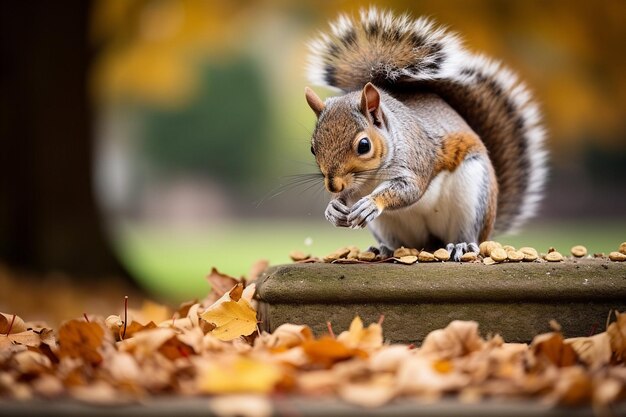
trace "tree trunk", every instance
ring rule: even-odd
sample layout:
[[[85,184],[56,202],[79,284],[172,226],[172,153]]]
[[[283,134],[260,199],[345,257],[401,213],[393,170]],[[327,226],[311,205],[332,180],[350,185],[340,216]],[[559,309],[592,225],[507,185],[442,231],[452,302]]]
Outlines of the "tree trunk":
[[[103,230],[103,223],[95,203],[93,181],[93,113],[88,95],[87,76],[93,52],[88,43],[88,27],[91,1],[4,2],[0,7],[0,132],[2,140],[0,151],[0,260],[12,266],[34,270],[60,270],[75,276],[108,276],[112,274],[129,278],[127,273],[113,254]]]

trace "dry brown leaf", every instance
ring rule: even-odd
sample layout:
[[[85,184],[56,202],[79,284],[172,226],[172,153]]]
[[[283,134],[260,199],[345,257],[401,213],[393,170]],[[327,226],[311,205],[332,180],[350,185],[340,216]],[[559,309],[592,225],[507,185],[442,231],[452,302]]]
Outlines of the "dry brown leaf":
[[[5,313],[0,313],[0,334],[8,334],[10,328],[10,333],[18,333],[26,331],[27,327],[24,321],[19,316]]]
[[[551,393],[546,397],[546,401],[550,403],[556,403],[568,406],[574,406],[589,403],[593,395],[593,384],[590,375],[586,373],[582,367],[576,366],[569,366],[562,369],[554,387]]]
[[[146,330],[135,334],[134,337],[120,341],[117,348],[121,351],[131,352],[136,358],[141,359],[150,356],[155,352],[167,341],[176,335],[176,330],[169,328],[157,327],[157,328]]]
[[[216,268],[212,268],[211,272],[206,278],[211,286],[211,291],[203,302],[203,305],[210,305],[221,297],[226,293],[234,286],[241,282],[240,280],[226,274],[220,273]]]
[[[363,323],[359,316],[356,316],[351,323],[349,330],[341,333],[337,338],[338,341],[343,342],[347,347],[369,350],[380,348],[383,343],[382,329],[381,325],[377,323],[373,323],[368,326],[368,328],[364,328]]]
[[[91,364],[99,364],[102,360],[102,356],[99,351],[103,341],[104,335],[104,330],[99,324],[76,320],[70,320],[62,325],[59,330],[59,353],[60,357],[80,358]]]
[[[372,408],[379,407],[391,401],[395,396],[397,391],[395,387],[395,380],[393,376],[389,374],[379,374],[365,382],[349,383],[340,385],[338,392],[340,397],[345,401],[354,404],[364,407]]]
[[[618,360],[626,360],[626,313],[620,313],[615,310],[616,321],[609,325],[606,332],[609,336],[611,348],[613,352]]]
[[[172,313],[168,307],[149,300],[144,300],[142,306],[139,310],[132,309],[128,309],[128,322],[135,321],[139,323],[147,323],[152,322],[157,324],[172,318]]]
[[[392,345],[390,346],[386,346],[373,354],[370,358],[369,365],[371,370],[375,372],[396,372],[404,361],[405,361],[412,355],[412,351],[405,345]]]
[[[243,283],[237,283],[228,293],[230,300],[237,302],[241,297],[243,293],[244,287]]]
[[[565,343],[561,333],[553,332],[539,335],[534,338],[530,346],[531,351],[537,356],[546,358],[553,364],[559,367],[562,367],[574,365],[577,361],[577,356],[576,352],[571,345]]]
[[[145,325],[133,320],[126,328],[125,337],[127,339],[133,337],[136,333],[147,330],[152,329],[158,327],[152,320]],[[121,338],[121,331],[120,333],[120,340]],[[123,331],[123,328],[119,330]]]
[[[368,356],[366,352],[362,350],[348,347],[343,343],[328,336],[324,336],[317,340],[310,340],[306,341],[301,345],[305,353],[310,359],[311,363],[322,365],[328,367],[332,366],[334,363],[356,357],[366,358]]]
[[[450,390],[459,389],[468,386],[470,380],[468,376],[457,372],[453,369],[450,362],[432,359],[427,357],[413,356],[406,361],[398,371],[397,380],[398,387],[401,392],[410,394],[431,393],[442,393]]]
[[[478,332],[478,323],[471,321],[464,321],[454,320],[444,329],[434,330],[427,335],[418,354],[430,355],[431,354],[444,358],[453,358],[462,356],[481,349],[484,343]]]
[[[8,350],[17,351],[22,350],[17,346],[22,346],[39,347],[41,343],[40,335],[31,330],[27,330],[22,332],[16,333],[12,333],[8,335],[4,334],[0,334],[0,351],[4,350]]]
[[[46,356],[38,352],[27,350],[15,354],[12,359],[13,367],[21,373],[25,375],[34,374],[40,374],[49,371],[52,366],[50,359]]]
[[[267,336],[266,346],[274,350],[279,349],[288,349],[300,345],[305,341],[313,339],[313,334],[311,330],[307,325],[283,324],[276,329],[272,334]]]
[[[609,335],[605,332],[589,337],[570,338],[563,341],[572,347],[580,360],[586,364],[592,369],[597,369],[604,366],[610,362],[612,354]]]
[[[247,393],[268,393],[272,391],[276,385],[282,378],[283,373],[279,367],[271,363],[258,361],[247,357],[239,356],[228,362],[212,362],[207,364],[205,369],[201,373],[198,379],[198,386],[201,392],[212,394]]]

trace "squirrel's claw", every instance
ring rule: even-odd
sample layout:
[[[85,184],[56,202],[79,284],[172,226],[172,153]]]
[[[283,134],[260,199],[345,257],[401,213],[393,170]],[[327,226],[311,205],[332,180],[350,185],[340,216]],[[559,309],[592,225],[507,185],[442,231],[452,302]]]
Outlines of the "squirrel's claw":
[[[350,228],[363,228],[367,223],[372,221],[380,215],[380,211],[372,199],[368,197],[364,197],[358,201],[352,206],[351,211],[347,218]]]
[[[451,259],[456,262],[460,262],[462,255],[468,252],[474,252],[478,253],[479,251],[478,245],[474,242],[467,243],[465,242],[461,242],[456,244],[450,242],[446,247],[446,249],[450,255]]]
[[[348,222],[347,218],[349,211],[348,207],[344,204],[338,199],[332,199],[329,203],[325,211],[325,216],[328,221],[337,227],[349,227],[350,225]]]

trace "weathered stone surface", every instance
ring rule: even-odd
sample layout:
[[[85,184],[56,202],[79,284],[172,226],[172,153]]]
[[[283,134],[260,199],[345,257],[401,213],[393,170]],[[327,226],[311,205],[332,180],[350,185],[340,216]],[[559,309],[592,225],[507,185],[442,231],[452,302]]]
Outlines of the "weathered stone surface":
[[[300,323],[310,325],[317,334],[326,331],[326,321],[330,321],[337,330],[345,330],[356,313],[366,322],[377,321],[382,313],[385,317],[384,328],[387,341],[409,343],[420,342],[429,331],[446,326],[453,319],[478,321],[483,334],[499,333],[508,341],[528,341],[537,334],[548,330],[548,320],[555,319],[560,323],[566,336],[583,336],[603,328],[610,309],[626,310],[626,264],[597,260],[569,260],[562,263],[510,263],[488,266],[477,263],[447,263],[404,265],[386,264],[294,264],[272,267],[259,279],[257,295],[263,328],[270,331],[284,323]]]

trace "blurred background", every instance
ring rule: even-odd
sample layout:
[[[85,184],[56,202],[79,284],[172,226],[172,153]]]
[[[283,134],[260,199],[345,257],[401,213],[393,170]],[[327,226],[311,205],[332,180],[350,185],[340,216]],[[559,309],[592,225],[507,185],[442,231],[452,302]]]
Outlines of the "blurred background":
[[[308,143],[315,121],[303,97],[306,42],[340,12],[353,13],[370,4],[417,16],[426,15],[462,34],[469,48],[502,60],[526,81],[544,110],[552,165],[542,213],[517,235],[496,237],[501,241],[546,250],[551,245],[566,253],[573,244],[585,244],[591,253],[613,251],[626,237],[626,30],[626,1],[575,1],[428,0],[416,1],[283,1],[121,0],[54,2],[13,2],[0,5],[0,139],[0,310],[32,303],[41,308],[44,299],[62,299],[68,286],[78,286],[98,300],[109,290],[114,298],[130,291],[173,302],[200,296],[209,288],[203,278],[213,265],[230,274],[243,275],[257,258],[274,263],[288,262],[288,252],[295,249],[322,255],[350,243],[364,248],[373,243],[368,232],[334,228],[322,218],[328,198],[321,183],[294,186],[292,175],[316,171]],[[24,292],[23,282],[32,282],[48,296]],[[324,97],[332,92],[316,89]]]

